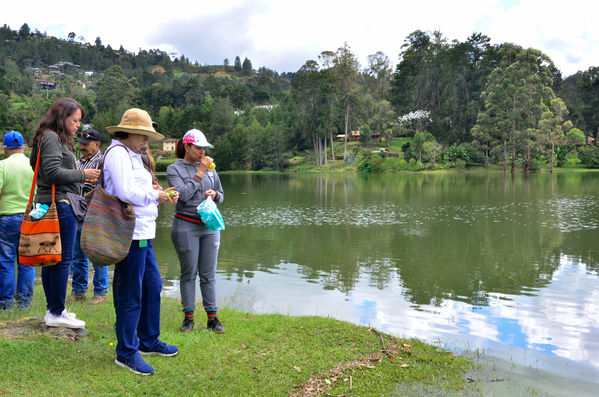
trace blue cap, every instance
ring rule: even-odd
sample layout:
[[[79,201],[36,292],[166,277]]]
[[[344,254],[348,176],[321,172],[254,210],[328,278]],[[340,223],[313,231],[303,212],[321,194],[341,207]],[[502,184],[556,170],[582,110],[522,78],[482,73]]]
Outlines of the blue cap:
[[[5,147],[22,147],[24,144],[24,140],[22,134],[19,132],[14,130],[8,132],[4,134],[4,138],[3,143]]]

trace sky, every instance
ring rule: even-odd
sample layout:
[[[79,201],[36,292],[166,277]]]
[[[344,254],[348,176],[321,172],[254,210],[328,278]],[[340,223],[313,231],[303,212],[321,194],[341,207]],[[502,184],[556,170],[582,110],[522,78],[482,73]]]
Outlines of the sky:
[[[26,2],[3,2],[0,14],[0,24],[6,24],[16,31],[26,22],[32,31],[36,29],[49,35],[66,39],[70,31],[92,44],[98,36],[103,44],[137,53],[141,49],[161,49],[177,56],[182,55],[202,65],[222,64],[227,58],[232,66],[236,56],[249,59],[254,69],[264,66],[279,72],[295,72],[309,59],[317,60],[322,51],[334,51],[347,43],[363,69],[368,67],[368,55],[381,51],[388,56],[393,66],[397,64],[406,37],[416,30],[431,32],[439,30],[449,42],[456,40],[463,42],[474,32],[486,34],[493,44],[508,42],[541,50],[551,58],[564,77],[599,65],[599,30],[596,26],[599,13],[599,2],[584,0],[559,1],[555,0],[419,0],[415,1],[395,0],[307,0],[299,1],[277,0],[233,0],[207,1],[169,0],[76,2],[59,0],[51,1],[30,0]]]

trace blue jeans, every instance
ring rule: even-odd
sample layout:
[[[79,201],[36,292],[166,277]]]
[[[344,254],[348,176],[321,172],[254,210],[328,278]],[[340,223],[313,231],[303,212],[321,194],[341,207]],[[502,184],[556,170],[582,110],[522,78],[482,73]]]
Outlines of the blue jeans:
[[[69,268],[72,262],[74,245],[77,231],[77,219],[74,214],[70,205],[62,202],[56,203],[59,221],[62,250],[62,261],[52,266],[42,267],[42,283],[46,297],[47,308],[54,316],[60,316],[65,307],[66,292],[68,281]]]
[[[89,264],[89,260],[84,254],[81,249],[80,241],[82,229],[78,228],[74,248],[73,260],[71,269],[72,275],[72,293],[78,295],[85,294],[88,286]],[[108,267],[106,266],[99,266],[93,265],[94,269],[93,283],[94,287],[94,295],[98,295],[103,296],[107,294],[109,286]]]
[[[118,358],[130,359],[138,353],[139,346],[148,350],[154,347],[159,341],[162,280],[158,268],[151,241],[147,239],[147,246],[141,248],[138,240],[133,240],[127,257],[115,265],[113,280],[113,294],[116,319],[115,328],[117,340],[116,353]]]
[[[0,215],[0,309],[9,309],[13,307],[15,299],[20,308],[25,308],[29,306],[32,300],[35,274],[35,268],[28,266],[19,263],[16,284],[15,281],[15,264],[18,260],[18,248],[21,224],[23,219],[23,214],[17,214],[13,215]]]

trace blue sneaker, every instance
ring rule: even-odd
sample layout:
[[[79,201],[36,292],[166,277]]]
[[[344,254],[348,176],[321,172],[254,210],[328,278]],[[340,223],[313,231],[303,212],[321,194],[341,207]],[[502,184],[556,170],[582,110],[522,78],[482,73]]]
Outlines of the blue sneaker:
[[[135,354],[132,358],[128,360],[126,359],[117,357],[115,360],[115,363],[120,366],[128,369],[136,374],[141,375],[150,375],[154,373],[154,369],[143,360],[139,354]]]
[[[142,349],[140,346],[139,350],[140,354],[145,355],[155,354],[163,356],[175,356],[178,352],[178,348],[173,345],[168,345],[161,341],[158,341],[158,343],[148,350]]]

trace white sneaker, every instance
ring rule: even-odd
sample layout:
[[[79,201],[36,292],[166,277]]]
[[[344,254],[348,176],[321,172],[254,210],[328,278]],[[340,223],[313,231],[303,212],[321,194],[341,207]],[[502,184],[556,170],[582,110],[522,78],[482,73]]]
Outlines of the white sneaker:
[[[74,319],[76,318],[76,314],[71,312],[68,312],[66,308],[65,308],[62,313],[62,314],[70,317]],[[47,309],[46,314],[44,318],[44,321],[47,321],[49,314],[50,316],[50,311],[48,310]]]
[[[51,327],[57,327],[78,328],[85,328],[85,322],[81,320],[72,317],[67,314],[63,311],[60,316],[55,316],[50,313],[48,313],[45,320],[46,326]]]

